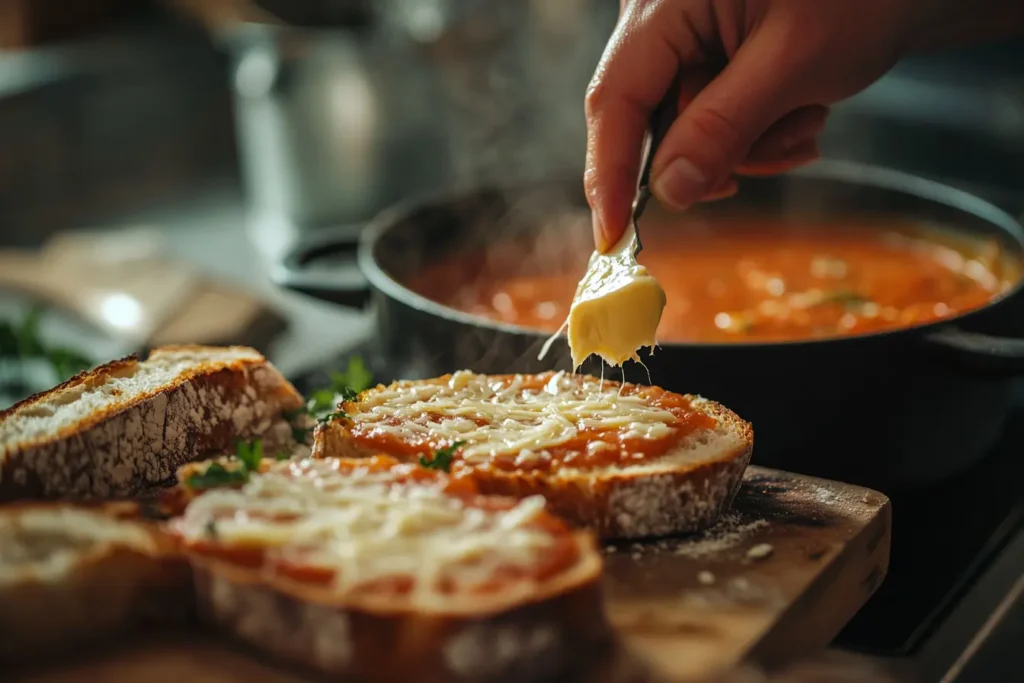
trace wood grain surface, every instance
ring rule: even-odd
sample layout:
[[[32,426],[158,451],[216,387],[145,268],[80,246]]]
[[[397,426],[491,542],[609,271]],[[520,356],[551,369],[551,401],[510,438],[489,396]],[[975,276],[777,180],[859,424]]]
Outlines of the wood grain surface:
[[[607,546],[605,587],[608,616],[620,635],[622,647],[614,653],[595,654],[593,664],[579,678],[604,683],[643,681],[697,681],[719,676],[741,664],[778,665],[817,652],[833,638],[881,583],[888,567],[891,506],[885,496],[863,488],[751,466],[733,509],[714,530],[695,536]],[[81,683],[295,683],[316,679],[280,667],[197,628],[194,633],[148,635],[81,659],[54,663],[4,679],[38,683],[73,681]]]

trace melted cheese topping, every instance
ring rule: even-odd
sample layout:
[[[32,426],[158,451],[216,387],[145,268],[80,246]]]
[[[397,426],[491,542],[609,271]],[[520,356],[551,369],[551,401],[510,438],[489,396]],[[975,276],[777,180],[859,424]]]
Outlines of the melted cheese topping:
[[[155,551],[155,543],[148,533],[136,523],[112,519],[103,514],[80,508],[68,506],[29,508],[0,518],[0,583],[20,579],[48,581],[61,580],[91,553],[106,547],[117,546],[143,552]]]
[[[490,376],[461,371],[439,381],[401,382],[364,393],[358,402],[345,404],[354,437],[364,438],[382,449],[389,440],[416,452],[425,452],[457,442],[463,442],[457,458],[471,465],[485,464],[500,456],[522,466],[554,449],[566,446],[586,452],[613,448],[617,454],[624,442],[634,446],[631,451],[644,450],[644,443],[673,441],[686,435],[686,415],[701,417],[681,397],[649,387],[625,386],[584,375],[555,373],[533,376]],[[680,405],[667,403],[670,396]]]
[[[400,477],[414,468],[400,465],[380,472],[364,466],[344,467],[338,459],[308,460],[274,463],[240,489],[213,489],[192,500],[183,516],[174,526],[187,541],[265,550],[264,571],[276,563],[325,570],[330,579],[326,589],[342,596],[374,582],[413,578],[412,598],[420,603],[443,599],[438,588],[447,580],[457,589],[471,589],[491,582],[499,571],[529,577],[555,546],[559,538],[535,522],[544,514],[544,500],[536,495],[505,506],[481,508],[463,498],[444,492],[449,477],[438,475],[425,480]]]
[[[636,235],[631,228],[610,251],[604,254],[594,252],[574,296],[565,325],[573,366],[579,368],[589,355],[596,355],[612,366],[620,365],[627,360],[638,358],[637,353],[641,347],[653,347],[656,343],[656,333],[667,299],[664,291],[655,278],[635,259]]]

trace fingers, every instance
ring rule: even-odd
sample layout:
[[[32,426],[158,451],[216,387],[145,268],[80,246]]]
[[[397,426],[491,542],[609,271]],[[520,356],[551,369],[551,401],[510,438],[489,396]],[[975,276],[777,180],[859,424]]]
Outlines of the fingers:
[[[724,70],[701,91],[670,129],[654,160],[652,189],[662,204],[674,209],[683,209],[693,204],[726,181],[730,174],[745,161],[755,142],[774,123],[798,104],[792,85],[786,82],[784,74],[794,73],[785,39],[769,26],[763,26],[737,52]]]
[[[753,143],[744,162],[735,171],[745,175],[767,175],[780,173],[816,160],[821,156],[816,139],[824,128],[828,114],[828,108],[821,105],[809,105],[794,110],[767,129],[758,140]]]
[[[784,154],[777,157],[754,160],[749,159],[736,169],[737,173],[750,176],[767,175],[777,175],[818,160],[821,156],[817,141],[813,139],[808,139],[787,150]]]
[[[672,45],[648,15],[665,4],[630,3],[625,9],[596,70],[585,99],[588,136],[586,168],[584,179],[588,200],[593,210],[595,243],[599,251],[605,251],[621,237],[629,221],[638,173],[639,157],[648,115],[666,91],[679,68],[679,59]]]
[[[734,178],[730,177],[701,198],[701,201],[709,202],[728,198],[736,194],[738,190],[738,183]]]

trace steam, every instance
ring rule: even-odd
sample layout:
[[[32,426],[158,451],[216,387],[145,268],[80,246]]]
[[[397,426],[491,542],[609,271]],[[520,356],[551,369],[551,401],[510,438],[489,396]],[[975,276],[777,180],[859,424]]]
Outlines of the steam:
[[[448,34],[437,48],[442,88],[452,107],[449,153],[456,181],[499,184],[539,178],[581,176],[586,140],[583,101],[587,85],[614,24],[616,6],[600,0],[508,0],[500,3],[487,0],[464,0]]]
[[[593,246],[589,212],[581,190],[586,141],[583,106],[585,91],[616,20],[618,4],[599,0],[507,0],[418,1],[408,0],[409,9],[416,8],[423,26],[436,28],[436,21],[427,21],[426,5],[446,17],[444,30],[432,31],[428,58],[436,64],[442,95],[437,120],[446,127],[448,173],[457,188],[502,188],[493,198],[496,207],[469,206],[464,213],[451,215],[460,238],[436,253],[444,257],[462,254],[474,260],[471,273],[458,274],[460,292],[445,292],[446,301],[478,299],[486,279],[567,272],[582,277]],[[510,335],[485,328],[464,331],[453,343],[452,368],[494,373],[570,369],[572,365],[565,342],[558,339],[545,362],[537,358],[549,332],[537,330],[535,335]],[[427,352],[414,346],[405,375],[436,365],[437,358],[416,357]],[[442,271],[435,276],[447,281],[457,274]],[[505,190],[530,187],[525,193]],[[571,301],[558,302],[567,309]]]

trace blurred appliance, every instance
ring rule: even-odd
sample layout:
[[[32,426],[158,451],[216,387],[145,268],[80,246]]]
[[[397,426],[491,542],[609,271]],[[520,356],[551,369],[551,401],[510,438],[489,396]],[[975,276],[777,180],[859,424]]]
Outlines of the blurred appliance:
[[[895,168],[955,185],[1003,206],[1013,214],[1024,217],[1024,58],[1024,37],[1004,42],[914,56],[905,60],[883,78],[857,96],[835,106],[821,145],[826,155]]]
[[[616,4],[590,0],[509,0],[499,3],[482,0],[410,0],[287,2],[263,0],[260,8],[290,23],[240,22],[221,31],[221,39],[230,51],[242,172],[251,209],[254,240],[265,250],[276,256],[303,231],[346,222],[356,226],[396,200],[470,179],[528,177],[581,166],[586,142],[581,99],[616,16]]]

